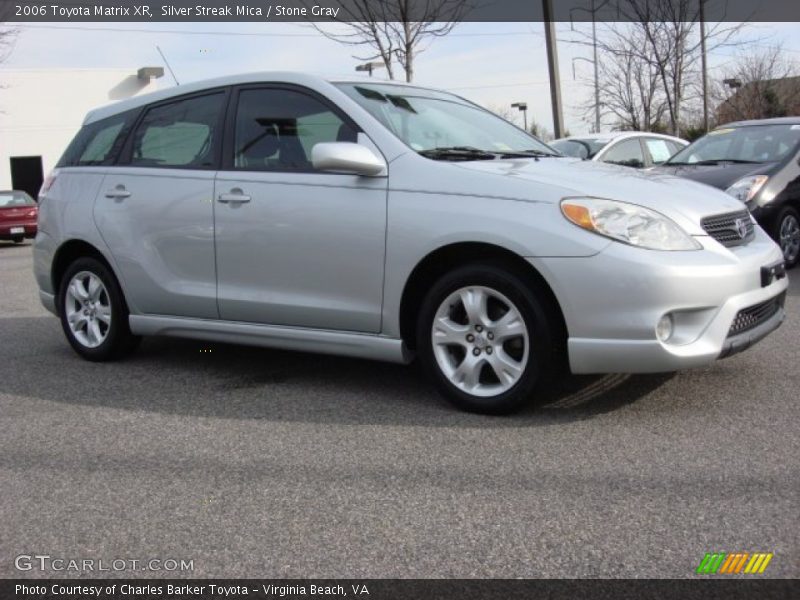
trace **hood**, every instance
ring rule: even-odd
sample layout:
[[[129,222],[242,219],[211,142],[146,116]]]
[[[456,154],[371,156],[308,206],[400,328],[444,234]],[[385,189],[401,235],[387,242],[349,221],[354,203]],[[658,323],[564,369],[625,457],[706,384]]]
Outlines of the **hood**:
[[[705,185],[657,171],[646,171],[608,164],[569,158],[543,158],[536,160],[526,158],[452,163],[461,169],[496,175],[516,184],[512,187],[517,195],[525,194],[529,200],[557,202],[567,196],[589,196],[622,201],[643,206],[659,212],[673,219],[688,233],[695,235],[707,235],[700,225],[700,220],[706,216],[743,210],[743,204],[729,195]],[[549,197],[532,196],[526,188],[529,183],[536,183],[549,191]],[[495,190],[503,184],[496,182]]]
[[[740,179],[747,176],[771,173],[777,163],[750,164],[725,163],[718,165],[681,165],[677,166],[663,165],[654,168],[652,172],[659,172],[688,179],[702,183],[724,190]]]

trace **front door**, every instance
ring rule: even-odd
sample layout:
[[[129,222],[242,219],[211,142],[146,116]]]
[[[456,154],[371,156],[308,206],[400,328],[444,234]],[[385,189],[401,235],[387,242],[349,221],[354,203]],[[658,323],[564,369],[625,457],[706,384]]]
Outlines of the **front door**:
[[[312,146],[318,142],[357,141],[358,129],[328,101],[307,90],[277,86],[240,88],[234,95],[228,129],[232,139],[224,145],[232,155],[222,159],[229,166],[217,175],[215,187],[215,226],[219,313],[223,320],[364,332],[380,332],[387,201],[387,178],[316,172],[310,163]]]

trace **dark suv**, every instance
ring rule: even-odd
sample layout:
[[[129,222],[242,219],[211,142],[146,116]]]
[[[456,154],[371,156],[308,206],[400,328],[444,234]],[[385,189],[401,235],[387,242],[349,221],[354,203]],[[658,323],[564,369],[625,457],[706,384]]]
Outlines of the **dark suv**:
[[[800,258],[800,116],[735,122],[718,127],[683,149],[655,170],[687,178],[722,189],[742,201],[760,225],[780,244],[787,267],[795,266]]]
[[[761,226],[780,244],[787,267],[794,267],[800,258],[800,116],[752,121],[740,121],[721,126],[689,145],[656,169],[714,186],[727,192],[744,203]]]

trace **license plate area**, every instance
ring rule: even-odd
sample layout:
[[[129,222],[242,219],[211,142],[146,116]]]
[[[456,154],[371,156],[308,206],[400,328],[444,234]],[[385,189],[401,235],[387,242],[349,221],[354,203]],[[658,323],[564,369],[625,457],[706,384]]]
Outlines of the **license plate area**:
[[[778,262],[765,266],[761,268],[761,287],[766,287],[775,281],[782,279],[786,276],[785,264],[783,260],[778,261]]]
[[[20,234],[24,234],[25,232],[25,228],[23,227],[11,227],[10,229],[10,233],[11,235]]]

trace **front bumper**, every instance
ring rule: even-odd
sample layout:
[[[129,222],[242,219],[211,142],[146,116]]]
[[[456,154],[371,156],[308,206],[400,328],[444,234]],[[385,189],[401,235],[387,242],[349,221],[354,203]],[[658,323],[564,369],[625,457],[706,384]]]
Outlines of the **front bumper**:
[[[702,366],[746,349],[780,326],[785,317],[782,296],[789,285],[786,277],[762,283],[762,268],[782,259],[780,250],[761,229],[757,228],[755,239],[747,246],[726,248],[709,238],[697,237],[705,249],[691,252],[654,252],[615,243],[593,257],[581,259],[569,258],[529,259],[550,283],[561,305],[569,333],[568,348],[570,366],[573,373],[638,373],[671,371]],[[731,331],[734,321],[741,312],[774,299],[773,310],[751,328]],[[665,342],[660,341],[655,334],[656,324],[666,314],[673,316],[674,334]]]

